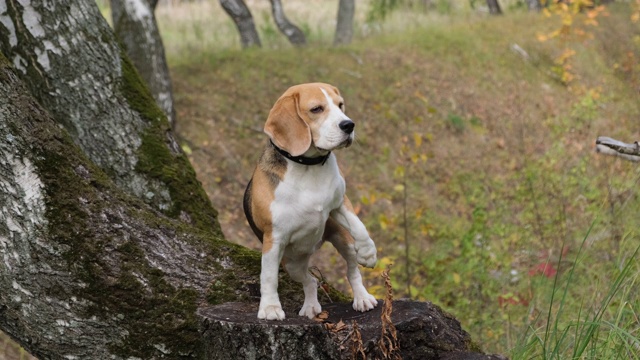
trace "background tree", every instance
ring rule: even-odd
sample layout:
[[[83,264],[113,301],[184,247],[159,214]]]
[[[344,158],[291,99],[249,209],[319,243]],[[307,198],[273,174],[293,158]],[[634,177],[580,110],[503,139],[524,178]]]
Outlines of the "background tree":
[[[355,4],[354,0],[340,0],[338,9],[336,31],[334,39],[334,45],[348,44],[351,42],[353,34],[353,22],[355,11]]]
[[[540,0],[526,0],[527,6],[529,11],[532,12],[537,12],[541,11],[542,7]]]
[[[487,0],[487,5],[489,9],[489,13],[493,15],[498,15],[502,14],[502,13],[498,0]]]
[[[281,1],[279,0],[270,0],[272,7],[272,13],[277,26],[280,31],[286,36],[290,43],[296,46],[301,46],[306,44],[306,39],[304,33],[296,26],[288,20],[284,13]]]
[[[261,47],[261,44],[259,36],[256,30],[252,15],[250,11],[243,0],[220,0],[220,4],[227,13],[233,20],[240,34],[241,42],[243,48],[253,47],[251,46]]]
[[[158,105],[165,113],[171,125],[175,127],[175,113],[172,86],[168,66],[166,60],[162,39],[159,32],[154,13],[158,0],[140,0],[136,1],[110,0],[112,19],[115,32],[123,45],[129,58],[133,63],[139,73],[148,86],[154,99]]]

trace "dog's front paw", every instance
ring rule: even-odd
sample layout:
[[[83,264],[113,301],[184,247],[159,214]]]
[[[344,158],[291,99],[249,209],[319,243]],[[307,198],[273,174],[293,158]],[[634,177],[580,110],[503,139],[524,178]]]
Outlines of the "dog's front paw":
[[[307,303],[306,300],[299,313],[300,316],[306,316],[310,319],[312,319],[316,317],[316,315],[320,314],[322,310],[321,306],[317,300],[314,301],[316,302],[311,302]]]
[[[372,309],[378,305],[378,302],[375,297],[369,294],[369,293],[365,291],[360,294],[354,294],[353,309],[357,311],[363,312],[368,311]]]
[[[276,304],[274,305],[269,305],[263,306],[261,305],[259,309],[258,316],[259,319],[274,320],[285,320],[285,314],[280,304]]]
[[[364,266],[369,268],[373,268],[377,261],[377,251],[374,242],[370,238],[362,243],[360,245],[357,241],[355,245],[356,255],[356,259],[358,263]]]

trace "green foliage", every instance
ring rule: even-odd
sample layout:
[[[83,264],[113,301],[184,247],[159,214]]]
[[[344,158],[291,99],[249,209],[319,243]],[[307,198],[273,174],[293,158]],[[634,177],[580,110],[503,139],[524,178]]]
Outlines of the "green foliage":
[[[385,20],[389,13],[396,8],[401,1],[399,0],[370,0],[369,9],[366,18],[367,23],[381,22]]]

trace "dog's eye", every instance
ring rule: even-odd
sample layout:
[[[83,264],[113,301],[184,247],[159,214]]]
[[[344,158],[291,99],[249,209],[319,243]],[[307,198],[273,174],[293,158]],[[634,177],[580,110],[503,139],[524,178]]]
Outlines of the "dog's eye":
[[[319,105],[319,106],[314,107],[310,109],[311,112],[315,114],[323,112],[324,108],[323,107]]]
[[[342,110],[344,110],[344,103],[342,102],[339,103],[339,108]]]

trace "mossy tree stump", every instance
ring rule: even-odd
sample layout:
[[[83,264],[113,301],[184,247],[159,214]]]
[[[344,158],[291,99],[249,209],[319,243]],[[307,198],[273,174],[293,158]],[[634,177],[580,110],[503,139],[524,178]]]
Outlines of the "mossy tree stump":
[[[199,308],[198,313],[203,319],[204,354],[207,359],[227,360],[276,359],[304,359],[329,360],[361,358],[364,353],[368,359],[398,358],[383,353],[379,345],[382,329],[381,313],[384,304],[381,300],[378,307],[366,313],[354,311],[349,303],[333,303],[322,305],[326,315],[322,320],[311,320],[305,317],[299,317],[295,308],[284,309],[288,317],[282,321],[257,320],[257,303],[226,303],[221,305]],[[497,355],[485,355],[473,343],[468,333],[463,330],[456,319],[429,302],[400,300],[393,302],[392,320],[397,332],[399,348],[396,354],[403,359],[429,360],[452,359],[500,360],[505,358]],[[353,329],[356,322],[357,330]]]

